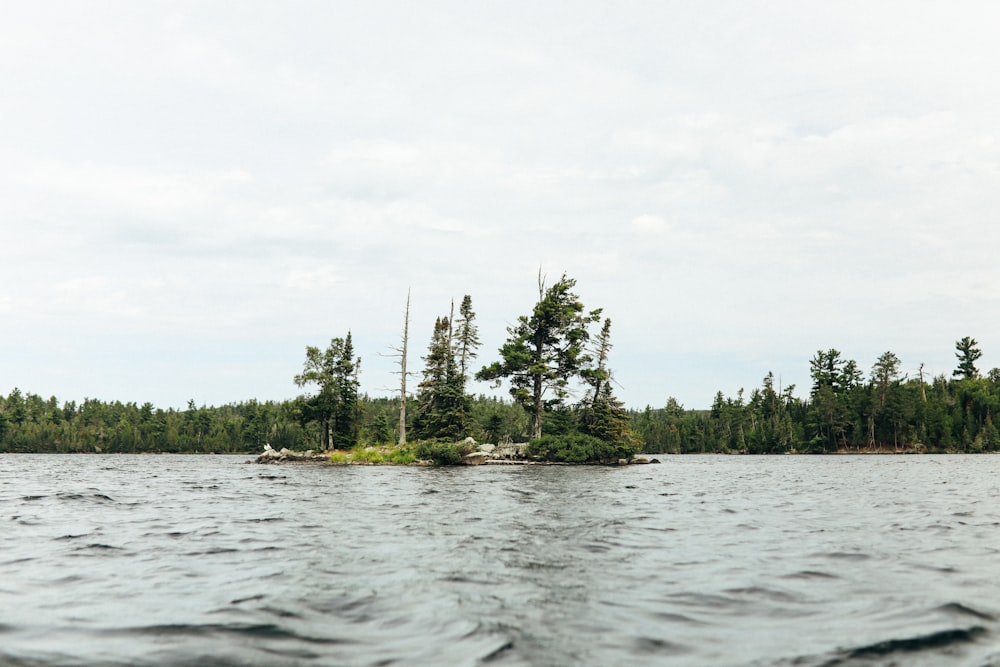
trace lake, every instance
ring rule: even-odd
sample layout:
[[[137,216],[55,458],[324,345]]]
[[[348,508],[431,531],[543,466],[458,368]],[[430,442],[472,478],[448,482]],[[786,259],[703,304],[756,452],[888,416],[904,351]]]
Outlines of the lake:
[[[247,456],[2,455],[0,469],[0,666],[39,667],[91,665],[731,665],[735,666],[1000,665],[1000,456],[658,456],[663,465],[615,467],[488,466],[443,468],[245,464]]]

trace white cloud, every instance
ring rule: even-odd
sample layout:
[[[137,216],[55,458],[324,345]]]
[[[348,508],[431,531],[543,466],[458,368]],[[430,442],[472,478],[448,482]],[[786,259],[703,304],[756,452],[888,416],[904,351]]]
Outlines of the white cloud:
[[[293,289],[316,292],[329,289],[337,285],[342,280],[336,268],[330,264],[311,270],[294,270],[290,272],[285,282],[286,286]]]
[[[56,312],[87,318],[108,318],[113,321],[122,318],[130,318],[142,315],[142,309],[130,301],[128,291],[103,276],[89,276],[61,282],[51,286],[52,299],[50,307]]]
[[[660,235],[670,230],[670,225],[662,218],[654,215],[644,214],[633,219],[631,222],[632,227],[641,235]]]
[[[41,203],[54,198],[67,203],[71,202],[87,209],[145,220],[167,220],[175,224],[184,224],[212,203],[219,194],[227,189],[238,188],[252,181],[252,177],[242,170],[198,171],[185,173],[167,172],[92,162],[70,162],[50,160],[40,160],[30,164],[16,178],[24,186],[34,192]]]

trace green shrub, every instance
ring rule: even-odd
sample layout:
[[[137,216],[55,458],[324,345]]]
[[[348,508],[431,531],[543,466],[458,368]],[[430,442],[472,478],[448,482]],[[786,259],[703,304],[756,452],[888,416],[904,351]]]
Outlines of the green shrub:
[[[527,455],[548,461],[574,463],[611,463],[623,458],[631,459],[634,454],[633,447],[624,443],[611,443],[592,436],[577,433],[564,435],[546,435],[528,442]]]
[[[359,445],[348,452],[336,451],[330,453],[329,459],[332,463],[345,464],[351,463],[360,464],[383,465],[387,464],[396,465],[408,465],[414,463],[417,457],[413,450],[407,447],[375,447]]]
[[[371,447],[357,446],[351,450],[350,455],[351,462],[356,463],[380,464],[385,462],[385,457],[382,452],[375,448]]]
[[[415,446],[414,453],[418,459],[431,461],[435,465],[444,466],[463,465],[465,455],[474,451],[470,445],[462,443],[435,441],[421,441]]]
[[[417,460],[417,456],[411,449],[404,447],[395,447],[388,452],[385,457],[385,462],[400,465],[408,465],[413,463]]]

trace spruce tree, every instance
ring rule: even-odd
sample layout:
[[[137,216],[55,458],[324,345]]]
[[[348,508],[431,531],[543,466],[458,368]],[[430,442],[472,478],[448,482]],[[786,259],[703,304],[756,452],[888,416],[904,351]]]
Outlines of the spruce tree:
[[[450,317],[440,317],[436,319],[427,355],[423,357],[425,364],[422,380],[418,386],[418,404],[414,422],[414,429],[418,437],[459,439],[465,435],[470,405],[464,390],[464,377],[459,373],[454,354]]]
[[[480,345],[478,333],[478,327],[474,322],[476,315],[472,309],[471,295],[465,295],[460,306],[460,319],[456,322],[454,343],[459,373],[463,379],[467,378],[469,363],[478,356],[477,350]]]
[[[348,449],[357,444],[359,432],[360,414],[358,399],[359,387],[360,359],[355,359],[351,332],[350,330],[337,351],[334,380],[337,396],[332,425],[333,448]]]
[[[622,402],[614,396],[612,388],[612,376],[607,363],[612,344],[610,340],[611,320],[605,319],[597,341],[595,352],[595,367],[581,371],[581,375],[590,387],[580,412],[580,430],[584,433],[598,438],[606,442],[622,445],[630,449],[635,445],[636,440],[629,426],[629,418]]]

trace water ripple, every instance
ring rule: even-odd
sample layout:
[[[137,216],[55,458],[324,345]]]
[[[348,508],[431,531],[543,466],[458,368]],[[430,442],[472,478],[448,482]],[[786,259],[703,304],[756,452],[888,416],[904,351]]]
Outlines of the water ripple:
[[[517,467],[456,469],[349,467],[248,468],[238,457],[79,457],[2,455],[0,464],[0,544],[5,575],[0,595],[0,666],[73,667],[84,665],[431,665],[779,665],[805,667],[956,664],[973,667],[997,664],[1000,570],[996,556],[1000,506],[980,501],[996,496],[1000,457],[771,457],[665,457],[658,467]]]

